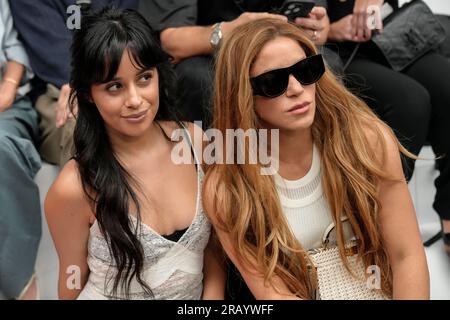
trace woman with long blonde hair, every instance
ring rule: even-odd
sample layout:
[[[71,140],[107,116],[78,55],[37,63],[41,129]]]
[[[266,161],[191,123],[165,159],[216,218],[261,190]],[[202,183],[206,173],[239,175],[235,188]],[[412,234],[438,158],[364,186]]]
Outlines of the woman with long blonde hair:
[[[322,236],[329,225],[335,224],[335,239],[343,262],[347,263],[344,245],[351,236],[358,240],[358,253],[366,266],[377,265],[381,273],[381,288],[384,294],[395,299],[429,299],[429,279],[427,265],[413,206],[402,171],[400,152],[409,155],[396,139],[393,133],[362,101],[345,89],[325,66],[314,45],[299,28],[288,23],[267,19],[249,23],[234,30],[224,41],[217,57],[215,83],[213,127],[224,133],[229,129],[269,129],[279,129],[279,141],[269,141],[270,145],[278,142],[279,158],[279,170],[274,176],[261,174],[262,164],[214,164],[208,170],[203,190],[204,204],[226,254],[239,271],[253,295],[258,299],[313,299],[316,285],[314,272],[310,272],[311,259],[306,251],[320,247]],[[244,152],[251,152],[251,146],[243,144]]]

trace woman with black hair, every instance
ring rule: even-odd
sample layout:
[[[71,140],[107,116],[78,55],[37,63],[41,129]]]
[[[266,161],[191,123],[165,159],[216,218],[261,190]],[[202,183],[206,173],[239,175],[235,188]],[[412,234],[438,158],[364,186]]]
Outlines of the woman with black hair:
[[[172,109],[175,105],[174,75],[167,56],[156,41],[150,26],[138,13],[130,10],[105,9],[100,12],[83,17],[81,29],[75,32],[72,48],[71,105],[78,108],[74,137],[75,153],[49,191],[45,203],[47,220],[60,259],[59,296],[64,299],[183,299],[222,298],[224,289],[221,270],[207,246],[210,236],[210,225],[202,209],[200,194],[203,172],[191,141],[194,125],[178,122]],[[176,165],[170,156],[175,142],[169,138],[176,130],[184,135],[183,141],[192,152],[192,163]]]

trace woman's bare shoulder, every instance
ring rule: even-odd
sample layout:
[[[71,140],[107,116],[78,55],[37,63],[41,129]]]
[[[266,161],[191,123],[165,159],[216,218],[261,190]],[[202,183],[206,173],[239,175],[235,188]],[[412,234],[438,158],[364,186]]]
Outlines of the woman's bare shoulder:
[[[401,180],[404,178],[400,156],[401,152],[400,150],[401,146],[392,129],[387,125],[380,121],[370,126],[366,125],[365,132],[368,142],[372,149],[374,155],[382,166],[384,171],[390,176],[395,179]]]
[[[370,124],[364,124],[363,127],[367,140],[369,144],[376,153],[376,154],[380,155],[384,153],[399,153],[398,145],[398,141],[392,129],[388,127],[385,123],[380,121]]]
[[[77,164],[75,160],[70,160],[63,168],[58,176],[48,191],[45,202],[45,210],[47,217],[64,212],[82,212],[82,218],[87,218],[92,221],[92,214],[90,205],[83,189],[81,180]]]
[[[65,198],[65,200],[75,199],[79,199],[84,195],[83,191],[80,177],[79,173],[78,166],[75,160],[71,160],[63,167],[58,176],[50,188],[49,193],[55,193]]]

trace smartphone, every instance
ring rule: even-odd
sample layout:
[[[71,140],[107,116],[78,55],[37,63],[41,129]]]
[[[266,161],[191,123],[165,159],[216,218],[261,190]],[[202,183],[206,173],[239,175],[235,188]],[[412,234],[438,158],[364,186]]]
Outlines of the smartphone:
[[[284,3],[280,9],[279,9],[278,13],[287,17],[289,21],[293,22],[296,18],[301,17],[307,17],[315,5],[315,3],[313,2],[291,1],[287,1],[289,2]]]

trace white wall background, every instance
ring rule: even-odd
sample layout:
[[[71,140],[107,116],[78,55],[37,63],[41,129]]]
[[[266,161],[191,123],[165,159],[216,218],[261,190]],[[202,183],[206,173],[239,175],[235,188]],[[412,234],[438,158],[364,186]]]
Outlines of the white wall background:
[[[435,13],[444,14],[450,15],[450,1],[448,0],[424,0],[430,7]],[[399,4],[401,5],[404,3],[409,2],[409,0],[399,0]]]

